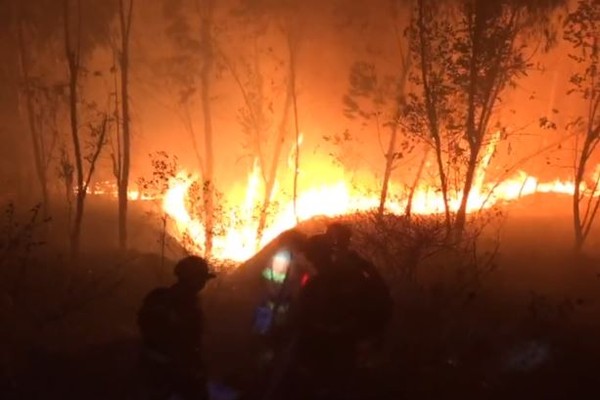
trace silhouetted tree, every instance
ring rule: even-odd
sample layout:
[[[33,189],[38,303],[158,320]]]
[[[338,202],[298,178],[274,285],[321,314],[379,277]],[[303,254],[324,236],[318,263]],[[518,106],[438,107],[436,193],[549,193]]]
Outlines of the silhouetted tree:
[[[205,230],[205,256],[211,256],[215,224],[215,192],[214,169],[215,165],[213,144],[212,85],[216,75],[215,64],[215,18],[216,0],[181,0],[164,2],[165,15],[168,21],[167,32],[177,49],[176,55],[172,58],[171,78],[176,80],[180,87],[180,103],[183,108],[202,174],[203,186],[203,218]],[[203,123],[204,152],[200,153],[189,109],[198,91]]]
[[[249,27],[252,44],[249,59],[239,58],[239,63],[234,63],[230,57],[223,55],[226,64],[242,94],[244,104],[239,115],[240,122],[249,138],[249,147],[256,158],[260,167],[263,186],[263,199],[258,211],[257,236],[257,245],[261,242],[267,224],[280,165],[281,153],[290,129],[290,117],[293,117],[295,137],[294,184],[293,195],[295,200],[297,196],[299,161],[299,123],[297,95],[297,56],[302,33],[299,12],[299,3],[295,1],[283,1],[261,0],[259,1],[242,1],[238,13],[245,26]],[[281,67],[286,68],[283,72],[285,89],[285,96],[281,106],[277,109],[275,99],[268,97],[268,93],[275,91],[278,84],[275,75],[281,73]],[[261,39],[269,38],[269,34],[281,37],[286,48],[287,56],[281,56],[274,50],[271,42],[261,43]],[[271,62],[276,66],[270,72],[270,79],[266,79],[263,63]],[[278,110],[282,114],[278,117],[274,117]]]
[[[465,226],[469,198],[483,151],[490,139],[489,133],[495,109],[501,98],[532,66],[530,56],[538,43],[538,39],[544,39],[546,47],[552,43],[551,11],[564,2],[557,0],[542,0],[536,1],[514,0],[492,1],[476,0],[445,1],[417,0],[410,31],[412,55],[417,62],[417,70],[410,78],[418,88],[420,94],[411,96],[408,112],[412,125],[412,130],[419,135],[425,134],[435,151],[441,188],[443,193],[448,229],[452,226],[459,239]],[[459,195],[460,201],[455,220],[451,223],[449,196],[450,191],[447,166],[451,164],[460,183],[456,191]],[[464,172],[459,171],[462,165],[466,168]]]
[[[86,71],[83,65],[83,58],[97,45],[108,41],[108,26],[115,9],[111,1],[75,0],[62,0],[62,6],[63,16],[62,20],[64,51],[68,75],[68,98],[71,140],[73,148],[73,163],[74,167],[76,196],[75,201],[75,213],[70,234],[72,257],[76,258],[79,254],[81,233],[86,193],[96,162],[105,143],[108,126],[108,116],[103,114],[98,127],[93,122],[89,123],[90,131],[93,135],[92,143],[96,146],[91,150],[91,154],[83,154],[80,127],[82,123],[79,107],[81,102],[80,89],[81,78]],[[84,159],[90,163],[87,175],[84,166]]]
[[[27,117],[33,150],[35,170],[41,189],[44,215],[48,215],[49,200],[47,176],[45,167],[46,159],[43,149],[44,140],[39,131],[39,127],[35,119],[35,114],[31,74],[30,71],[31,65],[25,42],[26,31],[26,24],[21,2],[15,1],[13,5],[15,14],[16,28],[20,65],[21,79],[23,83],[23,92],[25,99],[27,113]]]
[[[85,186],[83,164],[83,159],[80,140],[79,125],[78,97],[79,81],[81,70],[81,39],[80,35],[82,22],[81,17],[81,1],[77,0],[76,3],[75,17],[73,17],[72,5],[70,0],[63,0],[64,16],[63,15],[64,33],[65,55],[68,67],[69,97],[69,110],[71,130],[71,137],[75,159],[76,189],[77,193],[76,198],[75,218],[71,233],[71,246],[72,256],[76,257],[79,252],[81,227],[84,209],[85,191]],[[75,22],[75,28],[72,27]]]
[[[121,42],[120,51],[118,51],[120,68],[121,98],[121,121],[117,121],[122,124],[122,138],[117,133],[117,155],[114,160],[115,166],[115,173],[117,180],[118,191],[119,213],[118,231],[119,233],[119,245],[122,251],[127,249],[127,225],[128,193],[130,168],[131,150],[131,126],[130,103],[129,99],[130,49],[131,32],[134,4],[135,0],[119,0],[119,10],[118,14],[119,24],[119,30]],[[118,128],[116,132],[121,132]]]
[[[577,95],[583,103],[585,109],[575,123],[582,133],[577,137],[584,140],[577,149],[578,154],[575,166],[575,191],[573,197],[573,218],[575,237],[575,251],[581,251],[589,234],[600,205],[600,198],[598,192],[600,181],[600,172],[597,171],[588,193],[581,192],[581,187],[584,182],[591,158],[600,142],[600,0],[582,0],[577,3],[576,9],[569,14],[565,22],[564,38],[572,47],[569,57],[576,62],[578,69],[570,78],[571,87],[568,93]]]
[[[385,210],[392,173],[406,153],[410,152],[414,146],[410,138],[402,135],[400,121],[406,101],[406,84],[411,65],[410,53],[403,33],[410,19],[405,15],[412,10],[411,0],[388,0],[385,17],[383,26],[388,26],[386,40],[392,37],[395,48],[390,68],[381,68],[382,60],[387,59],[387,51],[377,52],[370,47],[370,61],[358,61],[352,65],[349,78],[349,90],[344,97],[345,115],[351,119],[361,118],[366,125],[374,124],[377,135],[381,142],[382,128],[390,134],[387,144],[381,146],[385,160],[381,185],[378,215],[382,216]],[[364,15],[354,15],[354,19],[364,19]],[[382,21],[379,17],[376,22],[381,25]]]
[[[298,110],[297,74],[297,62],[298,50],[300,39],[300,30],[298,24],[293,22],[291,16],[287,16],[285,26],[290,70],[289,75],[289,90],[292,95],[292,99],[294,122],[295,144],[293,184],[293,201],[294,213],[296,218],[296,222],[299,223],[297,206],[298,186],[298,181],[300,165],[300,126]]]
[[[60,15],[48,0],[34,0],[27,2],[15,0],[9,0],[12,10],[11,17],[13,36],[18,57],[14,58],[18,64],[20,93],[24,104],[25,118],[29,131],[33,157],[34,169],[40,188],[42,201],[42,210],[45,217],[49,215],[50,200],[48,167],[52,158],[57,135],[56,118],[58,105],[63,88],[55,83],[40,77],[40,64],[34,56],[42,53],[51,44],[53,39],[52,32]],[[46,71],[52,69],[47,67]]]

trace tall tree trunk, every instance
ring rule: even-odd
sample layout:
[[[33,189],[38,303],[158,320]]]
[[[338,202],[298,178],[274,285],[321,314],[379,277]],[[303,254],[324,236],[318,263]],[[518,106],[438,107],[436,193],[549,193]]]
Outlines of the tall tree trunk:
[[[205,167],[203,158],[196,134],[195,126],[193,120],[193,118],[191,114],[189,100],[186,100],[181,103],[183,110],[182,119],[187,131],[190,136],[195,157],[202,176],[204,176],[205,171]]]
[[[436,163],[438,170],[441,187],[444,206],[445,218],[447,232],[449,235],[452,228],[452,217],[450,212],[448,179],[444,167],[441,145],[441,140],[438,136],[434,138],[434,147],[436,158]]]
[[[202,16],[201,38],[204,50],[204,58],[201,71],[201,96],[204,125],[205,153],[205,165],[204,174],[203,193],[205,217],[205,257],[210,257],[212,253],[212,249],[214,232],[214,198],[215,194],[214,169],[213,134],[211,103],[210,95],[211,91],[211,83],[214,60],[214,56],[212,38],[212,29],[214,6],[213,0],[205,0]]]
[[[425,96],[425,104],[430,134],[433,140],[436,160],[443,197],[446,227],[448,236],[452,229],[452,220],[449,205],[449,191],[447,175],[444,166],[442,151],[442,141],[440,136],[439,121],[436,106],[436,99],[429,85],[428,74],[428,66],[431,61],[427,46],[428,40],[425,36],[426,29],[424,22],[426,7],[423,0],[418,0],[418,14],[419,46],[421,62],[421,76],[423,84]]]
[[[294,116],[295,138],[295,158],[294,165],[293,188],[293,200],[294,214],[296,219],[296,223],[300,223],[297,210],[297,199],[299,166],[300,150],[300,134],[298,113],[296,85],[296,56],[297,46],[295,42],[292,38],[292,34],[288,32],[288,46],[290,61],[290,81]]]
[[[429,153],[429,148],[427,148],[424,153],[423,157],[419,165],[415,179],[412,184],[410,190],[405,211],[405,216],[410,217],[412,212],[414,196],[419,182],[420,182]]]
[[[70,0],[63,0],[64,12],[65,55],[68,63],[70,120],[72,141],[74,151],[76,174],[76,204],[75,217],[71,231],[71,254],[73,258],[78,258],[80,247],[81,226],[83,218],[86,190],[84,182],[84,175],[78,123],[78,109],[77,104],[78,100],[79,60],[80,55],[79,40],[81,20],[81,7],[80,0],[77,0],[77,45],[73,46],[71,39],[71,25]]]
[[[49,195],[47,175],[45,165],[45,156],[42,150],[42,144],[43,138],[35,120],[35,109],[33,101],[32,84],[30,74],[30,60],[28,56],[25,41],[25,29],[20,1],[16,0],[13,4],[15,8],[16,22],[17,43],[18,47],[22,82],[24,89],[27,116],[34,156],[34,165],[42,196],[43,206],[42,210],[44,218],[49,217]]]
[[[391,135],[386,156],[386,161],[382,186],[379,208],[378,212],[379,216],[383,216],[387,199],[389,187],[389,182],[394,166],[394,162],[396,150],[398,131],[398,123],[401,116],[402,110],[405,104],[405,88],[411,63],[410,53],[408,52],[404,53],[403,49],[400,43],[399,43],[402,62],[401,68],[402,68],[397,88],[396,99],[397,104],[396,105],[397,109],[394,118],[394,125],[391,131]]]
[[[588,109],[586,133],[585,139],[576,165],[575,178],[575,188],[573,198],[573,218],[575,239],[574,248],[575,252],[581,252],[594,220],[600,204],[600,199],[596,200],[595,205],[593,196],[597,192],[599,176],[591,194],[592,198],[587,203],[587,207],[582,218],[581,211],[582,196],[580,188],[583,181],[588,163],[595,149],[600,141],[600,124],[595,124],[600,106],[600,94],[596,91],[597,81],[597,72],[594,68],[591,78],[591,85],[588,90],[592,94],[588,100]],[[597,55],[598,47],[595,39],[593,55]]]
[[[380,201],[379,205],[378,214],[380,217],[383,216],[385,209],[389,187],[389,183],[394,164],[398,130],[397,126],[397,122],[395,122],[391,130],[391,135],[386,156],[386,161],[383,180],[382,185],[380,196]]]
[[[589,135],[587,135],[582,148],[576,168],[574,186],[575,184],[572,204],[573,218],[575,240],[574,245],[574,250],[577,252],[581,252],[585,240],[584,231],[584,222],[581,217],[581,206],[580,208],[582,197],[580,187],[584,177],[588,159],[589,159],[589,149],[591,145],[591,141],[589,139]]]
[[[128,188],[130,169],[131,139],[130,124],[129,93],[129,59],[130,37],[132,18],[134,0],[129,0],[129,6],[127,11],[125,5],[125,0],[120,0],[120,15],[121,37],[122,41],[121,50],[121,79],[123,139],[122,152],[122,163],[120,163],[118,182],[118,191],[119,213],[118,219],[119,229],[119,246],[122,252],[127,249],[127,221],[128,199]]]
[[[475,98],[477,90],[477,83],[478,79],[477,68],[477,61],[479,53],[479,45],[480,29],[479,14],[476,12],[469,14],[469,25],[472,26],[472,47],[470,56],[469,69],[468,108],[466,118],[466,130],[470,153],[465,180],[462,192],[461,202],[457,213],[454,227],[455,239],[461,239],[466,221],[466,215],[469,197],[477,168],[477,163],[481,140],[485,131],[480,125],[478,130],[475,125],[475,113],[476,109]]]
[[[85,199],[85,192],[81,192],[81,194],[78,190],[76,197],[75,217],[74,217],[72,230],[71,233],[71,255],[73,259],[77,259],[80,253],[81,235],[81,230],[83,219]]]
[[[471,149],[463,190],[460,205],[456,215],[456,219],[454,229],[455,229],[456,239],[460,239],[462,236],[466,222],[466,218],[468,202],[473,184],[475,175],[477,168],[477,163],[480,145],[477,145]]]
[[[280,156],[287,131],[289,113],[292,103],[292,91],[291,79],[288,83],[288,88],[281,121],[279,126],[272,160],[265,184],[264,200],[260,211],[257,232],[257,246],[261,243],[267,219],[269,209],[271,205],[271,199],[277,176]]]

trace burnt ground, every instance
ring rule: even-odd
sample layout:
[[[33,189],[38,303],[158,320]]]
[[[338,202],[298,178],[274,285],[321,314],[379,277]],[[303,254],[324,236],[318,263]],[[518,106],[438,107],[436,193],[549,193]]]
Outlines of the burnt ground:
[[[380,266],[392,289],[397,305],[384,350],[375,356],[372,367],[361,372],[354,380],[357,398],[384,399],[458,398],[467,399],[507,398],[548,399],[594,398],[600,394],[597,372],[600,368],[600,263],[595,252],[600,234],[591,239],[588,257],[574,257],[569,249],[572,236],[569,217],[523,203],[512,207],[504,218],[495,268],[482,276],[475,285],[457,288],[450,268],[453,260],[442,254],[419,265],[419,273],[410,282],[393,273],[399,265]],[[77,266],[69,265],[59,245],[49,244],[32,250],[25,282],[14,296],[2,295],[2,364],[5,378],[0,382],[4,399],[131,399],[138,381],[136,362],[138,339],[134,316],[145,293],[155,286],[169,284],[172,261],[162,264],[157,250],[155,225],[142,210],[134,211],[132,233],[136,249],[125,255],[115,255],[112,228],[113,218],[102,204],[90,207],[85,252]],[[203,300],[207,316],[206,359],[212,379],[242,388],[250,383],[254,369],[254,346],[250,331],[252,313],[260,295],[260,269],[269,256],[271,246],[235,272],[225,272],[206,289]],[[169,252],[171,258],[181,253]]]

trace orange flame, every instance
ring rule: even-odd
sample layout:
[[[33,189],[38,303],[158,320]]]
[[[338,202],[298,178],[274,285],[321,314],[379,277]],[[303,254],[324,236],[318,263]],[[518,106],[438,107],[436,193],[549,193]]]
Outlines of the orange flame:
[[[259,184],[257,163],[248,179],[248,189],[245,200],[237,211],[242,217],[242,226],[226,228],[224,233],[215,237],[213,245],[213,256],[218,259],[237,261],[243,261],[251,257],[257,249],[270,241],[282,232],[295,226],[296,220],[293,203],[289,202],[277,210],[276,214],[266,229],[259,243],[256,238],[256,223],[252,216],[258,200],[257,191]],[[340,181],[329,184],[302,190],[297,199],[296,212],[299,221],[305,221],[317,216],[333,217],[377,208],[380,199],[375,195],[367,195],[351,188],[347,182]],[[473,212],[489,208],[499,203],[513,201],[522,197],[538,193],[556,193],[572,195],[575,187],[572,182],[555,181],[551,182],[541,182],[521,171],[514,177],[498,184],[482,184],[474,187],[470,194],[468,204],[468,212]],[[204,228],[201,221],[191,217],[186,207],[186,194],[194,179],[182,172],[172,182],[163,202],[163,209],[175,223],[176,235],[180,238],[185,235],[193,242],[192,252],[202,253],[204,248]],[[416,214],[429,215],[443,212],[444,204],[442,196],[435,188],[423,184],[417,189],[413,199],[412,212]],[[405,212],[406,200],[392,200],[387,203],[387,211],[399,214]],[[460,206],[460,196],[452,196],[449,206],[455,212]],[[590,193],[586,186],[582,183],[582,191]]]
[[[299,190],[295,208],[293,201],[279,192],[279,183],[275,182],[271,200],[281,204],[270,217],[261,239],[257,239],[257,224],[256,212],[259,208],[264,190],[259,160],[255,159],[247,180],[244,198],[233,205],[223,217],[227,223],[213,238],[213,258],[240,262],[249,258],[260,248],[275,238],[282,232],[294,227],[298,221],[305,221],[318,216],[333,217],[376,209],[379,204],[379,194],[370,194],[364,189],[357,189],[345,180],[343,171],[332,166],[319,166],[310,174],[300,168],[299,174],[335,177],[328,182]],[[511,178],[498,183],[486,182],[486,173],[501,135],[498,131],[486,149],[481,160],[468,201],[467,212],[471,213],[538,193],[553,193],[573,196],[575,189],[575,182],[556,180],[544,183],[520,170]],[[161,200],[162,209],[171,219],[175,228],[173,234],[181,242],[189,245],[187,250],[199,254],[204,253],[205,231],[202,220],[193,216],[187,206],[189,190],[199,177],[182,171],[169,181],[169,187],[162,199],[133,189],[128,191],[128,198],[133,201]],[[427,215],[444,213],[444,201],[442,195],[435,185],[421,183],[415,191],[411,208],[413,214]],[[596,186],[600,179],[600,163],[594,170],[588,182],[581,182],[580,191],[585,196],[600,196],[600,189]],[[88,194],[117,196],[118,191],[115,182],[106,181],[96,183],[88,188]],[[387,212],[401,215],[407,207],[407,199],[389,199],[386,204]],[[293,170],[295,166],[296,146],[300,146],[304,137],[300,135],[298,143],[294,143],[287,160],[288,167]],[[461,198],[461,193],[450,193],[449,208],[454,212],[459,209]],[[390,192],[402,193],[402,188],[391,184]]]

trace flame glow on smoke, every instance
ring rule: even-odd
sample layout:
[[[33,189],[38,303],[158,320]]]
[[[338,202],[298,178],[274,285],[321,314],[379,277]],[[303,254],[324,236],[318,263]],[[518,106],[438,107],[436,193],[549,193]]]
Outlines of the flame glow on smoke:
[[[281,183],[276,180],[271,195],[271,201],[262,235],[258,238],[259,216],[265,190],[259,159],[255,159],[242,192],[223,207],[214,222],[218,228],[213,234],[212,257],[218,260],[239,262],[249,259],[262,247],[274,239],[281,233],[294,227],[297,223],[317,217],[333,217],[373,210],[379,208],[380,194],[372,191],[381,183],[371,180],[358,187],[345,178],[343,169],[329,164],[300,165],[298,173],[303,179],[295,200],[280,188]],[[146,193],[139,188],[129,188],[127,197],[133,201],[159,201],[163,212],[169,217],[174,228],[170,232],[189,252],[204,255],[206,238],[205,225],[200,211],[193,209],[201,207],[192,187],[201,182],[198,176],[181,171],[169,180],[167,191],[162,195]],[[573,181],[556,180],[543,182],[521,170],[510,178],[497,182],[486,181],[486,174],[500,138],[499,131],[492,139],[482,155],[467,204],[467,213],[473,213],[538,193],[554,193],[572,197],[576,189]],[[445,210],[443,197],[438,183],[422,179],[412,194],[411,213],[419,215],[443,214]],[[386,212],[401,215],[406,212],[410,189],[390,182],[386,207]],[[580,189],[581,196],[600,196],[600,164],[598,164],[587,182],[582,182]],[[118,190],[115,182],[103,181],[87,187],[88,194],[117,197]],[[455,213],[460,207],[462,193],[450,192],[448,200],[450,210]],[[295,162],[296,146],[300,146],[303,139],[302,135],[290,150],[287,160],[287,168],[293,171],[296,167]]]
[[[292,201],[280,208],[265,231],[261,241],[256,240],[257,225],[252,216],[253,208],[244,203],[239,211],[247,217],[247,222],[240,227],[226,229],[224,234],[214,236],[213,256],[219,259],[242,261],[248,259],[262,246],[266,244],[282,232],[295,226],[297,220],[304,221],[319,216],[333,217],[351,213],[376,209],[379,204],[379,197],[362,194],[342,180],[328,185],[302,190],[297,199],[297,219]],[[534,177],[520,171],[517,176],[498,184],[487,184],[473,188],[468,200],[468,212],[473,212],[489,208],[502,202],[508,202],[537,193],[556,193],[572,195],[575,187],[573,183],[558,180],[551,182],[540,182]],[[163,209],[174,222],[177,229],[176,235],[180,238],[185,237],[194,244],[195,251],[203,253],[205,238],[204,224],[199,220],[192,217],[186,206],[186,198],[188,190],[193,183],[193,178],[182,172],[172,182],[169,190],[163,200]],[[412,210],[413,214],[428,215],[444,212],[444,204],[442,196],[434,187],[424,185],[417,188],[413,199]],[[401,215],[407,206],[406,201],[389,200],[387,204],[387,211]],[[451,211],[459,210],[460,196],[451,197],[449,203]],[[247,200],[253,197],[250,178]],[[582,190],[586,191],[585,184],[582,184]]]
[[[214,235],[212,256],[218,259],[236,261],[243,261],[251,257],[255,252],[282,232],[294,227],[299,222],[319,216],[332,217],[375,209],[379,206],[379,194],[368,194],[363,190],[356,189],[344,179],[332,179],[330,183],[317,185],[307,188],[305,184],[298,193],[295,207],[293,201],[281,194],[276,185],[273,191],[272,201],[279,205],[269,217],[269,221],[259,241],[257,237],[258,220],[256,212],[261,203],[263,190],[259,163],[255,162],[252,170],[248,177],[244,198],[236,203],[229,212],[231,220],[238,221]],[[536,178],[521,171],[511,178],[501,182],[485,182],[485,177],[495,146],[490,146],[483,156],[469,197],[467,211],[471,213],[537,193],[554,193],[573,195],[575,186],[572,182],[556,180],[549,182],[539,182]],[[188,207],[188,193],[197,178],[182,171],[171,182],[162,203],[163,209],[172,220],[176,228],[174,234],[177,239],[188,244],[188,249],[196,253],[204,254],[205,232],[202,220],[193,216]],[[411,208],[413,214],[428,215],[444,212],[444,200],[436,185],[421,183],[415,191]],[[407,200],[388,199],[386,206],[388,213],[403,214],[407,205]],[[452,211],[459,210],[461,194],[454,194],[449,197],[449,206]],[[582,182],[581,191],[590,195],[591,190]],[[327,169],[330,173],[333,167],[329,165],[322,167],[320,175]],[[330,176],[341,176],[335,170]],[[598,168],[595,175],[600,173]]]

